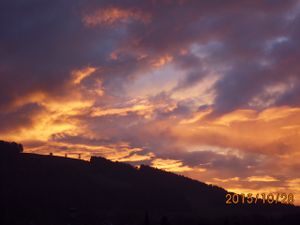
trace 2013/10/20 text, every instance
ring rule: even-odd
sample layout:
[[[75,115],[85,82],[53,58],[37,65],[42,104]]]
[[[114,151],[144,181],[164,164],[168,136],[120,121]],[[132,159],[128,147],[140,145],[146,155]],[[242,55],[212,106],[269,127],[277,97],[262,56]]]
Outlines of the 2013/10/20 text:
[[[259,201],[261,200],[260,204],[261,203],[266,204],[275,204],[279,203],[286,204],[293,204],[294,202],[294,195],[291,193],[259,193],[255,194],[251,193],[245,194],[227,193],[226,196],[226,204],[240,204],[238,203],[245,204],[255,204]]]

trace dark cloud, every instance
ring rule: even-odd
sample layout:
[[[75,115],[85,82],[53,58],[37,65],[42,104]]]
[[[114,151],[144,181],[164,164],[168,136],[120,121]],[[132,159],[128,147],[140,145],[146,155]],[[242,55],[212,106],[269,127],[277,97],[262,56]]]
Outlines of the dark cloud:
[[[15,132],[20,128],[24,128],[29,127],[34,124],[34,117],[45,110],[44,109],[43,107],[37,104],[28,104],[12,111],[5,112],[5,111],[0,112],[0,133],[11,132]]]
[[[0,101],[2,106],[27,93],[41,90],[55,95],[64,91],[65,83],[69,82],[71,70],[89,65],[103,68],[102,73],[95,76],[103,79],[107,93],[114,94],[122,91],[122,83],[129,82],[137,72],[141,73],[150,66],[152,60],[166,53],[174,55],[176,64],[184,68],[189,67],[186,77],[178,84],[178,88],[187,87],[194,84],[207,74],[207,65],[202,65],[205,60],[210,68],[222,65],[231,67],[222,80],[216,84],[217,98],[215,105],[217,111],[224,112],[247,104],[252,97],[278,76],[285,77],[292,76],[286,73],[273,77],[274,72],[260,69],[260,60],[267,57],[271,57],[278,72],[284,70],[275,65],[282,59],[281,54],[293,59],[283,65],[295,69],[289,73],[295,72],[298,68],[293,61],[297,56],[289,51],[285,53],[285,48],[274,50],[268,55],[264,51],[265,42],[280,35],[285,36],[297,35],[292,33],[295,22],[289,22],[285,19],[295,5],[295,1],[250,1],[242,3],[234,0],[224,2],[216,1],[168,1],[164,2],[154,1],[86,1],[80,0],[59,2],[45,1],[39,2],[31,0],[26,3],[18,1],[1,1],[1,26],[4,32],[1,32],[1,59],[0,66],[1,78]],[[83,16],[105,7],[114,7],[139,10],[146,12],[151,16],[151,21],[147,23],[139,23],[134,21],[129,24],[109,27],[100,25],[92,28],[86,27],[82,20]],[[213,41],[220,42],[223,47],[219,49],[208,47],[205,59],[200,59],[191,55],[183,57],[178,55],[179,50],[183,48],[189,48],[195,43],[205,45]],[[117,49],[123,49],[123,54],[116,60],[109,60],[110,53]],[[143,60],[138,60],[138,54],[146,54],[147,58]],[[292,37],[290,43],[294,44],[296,40]]]
[[[89,2],[83,1],[66,1],[62,2],[42,1],[41,2],[33,1],[21,2],[1,1],[1,27],[3,31],[0,36],[1,59],[0,64],[1,105],[7,104],[11,101],[23,95],[37,91],[49,92],[53,95],[59,95],[65,91],[65,85],[70,79],[72,70],[84,67],[90,65],[99,66],[106,63],[108,54],[117,47],[116,40],[122,39],[122,34],[116,30],[104,29],[87,29],[82,22],[82,8]]]

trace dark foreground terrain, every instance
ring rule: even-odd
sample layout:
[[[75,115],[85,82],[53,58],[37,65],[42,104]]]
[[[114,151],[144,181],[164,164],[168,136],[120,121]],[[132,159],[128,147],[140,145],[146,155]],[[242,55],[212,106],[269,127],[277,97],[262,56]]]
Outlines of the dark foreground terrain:
[[[229,224],[254,224],[278,224],[287,225],[300,224],[300,212],[299,207],[279,204],[268,205],[260,203],[253,205],[225,205],[225,199],[226,191],[221,188],[205,184],[182,176],[152,168],[148,166],[142,166],[138,169],[128,164],[112,162],[103,158],[92,157],[90,162],[66,158],[22,153],[23,149],[21,145],[0,141],[0,224],[40,225],[95,225],[172,225]]]

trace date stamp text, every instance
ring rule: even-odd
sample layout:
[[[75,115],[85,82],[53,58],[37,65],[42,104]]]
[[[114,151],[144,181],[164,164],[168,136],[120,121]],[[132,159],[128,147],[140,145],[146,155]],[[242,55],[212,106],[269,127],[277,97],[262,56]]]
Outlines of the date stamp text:
[[[259,203],[268,204],[275,204],[279,203],[286,204],[293,204],[294,202],[294,194],[292,193],[256,193],[258,194],[249,193],[245,194],[227,193],[226,196],[226,204],[230,205],[231,204],[255,204]]]

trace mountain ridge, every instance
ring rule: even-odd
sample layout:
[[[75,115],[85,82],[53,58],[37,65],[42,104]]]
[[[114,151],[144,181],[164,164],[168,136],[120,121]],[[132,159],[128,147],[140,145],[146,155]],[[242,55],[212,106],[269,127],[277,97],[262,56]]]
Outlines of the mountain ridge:
[[[38,155],[30,153],[23,153],[22,145],[15,143],[0,142],[1,184],[1,211],[5,213],[1,216],[2,224],[16,224],[22,220],[24,225],[33,219],[44,223],[65,224],[72,219],[75,225],[76,221],[84,222],[89,221],[90,224],[96,224],[100,221],[104,221],[108,218],[116,224],[121,224],[125,221],[129,224],[143,224],[145,215],[151,216],[152,220],[158,224],[161,218],[168,216],[173,224],[180,224],[180,220],[191,221],[185,225],[194,224],[200,220],[214,221],[217,217],[223,221],[226,217],[233,218],[240,216],[262,215],[263,217],[271,217],[276,214],[282,217],[286,215],[299,215],[299,207],[279,204],[275,205],[263,205],[260,200],[257,205],[242,204],[232,205],[225,205],[225,196],[228,192],[224,189],[213,185],[208,185],[202,182],[180,175],[143,165],[138,168],[125,163],[111,161],[101,157],[91,157],[91,161],[86,161],[55,156]],[[13,217],[18,219],[14,221]]]

